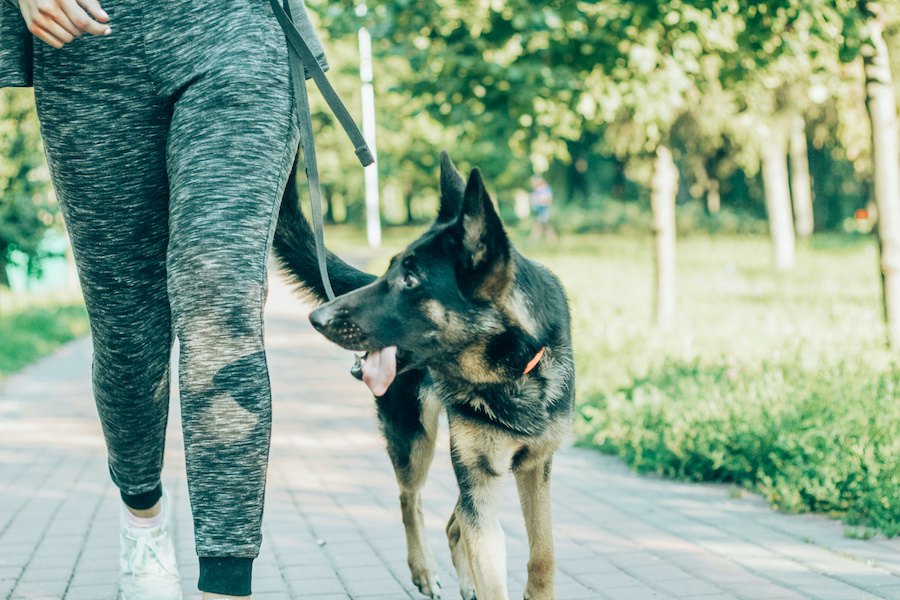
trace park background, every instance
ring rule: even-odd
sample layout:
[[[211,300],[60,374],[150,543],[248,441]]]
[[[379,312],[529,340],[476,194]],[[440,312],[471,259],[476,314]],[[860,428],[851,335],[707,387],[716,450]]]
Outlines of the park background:
[[[330,77],[355,115],[360,115],[358,31],[364,26],[372,39],[383,240],[374,250],[366,243],[363,171],[324,103],[315,102],[314,113],[330,246],[342,254],[366,258],[374,271],[426,226],[436,211],[438,151],[446,148],[463,170],[479,167],[518,248],[560,274],[573,308],[578,388],[577,442],[617,455],[636,469],[679,478],[732,483],[736,494],[758,492],[781,511],[818,511],[844,519],[848,537],[900,534],[900,373],[897,362],[900,325],[900,166],[896,123],[900,42],[900,3],[825,2],[820,0],[619,2],[492,0],[470,2],[401,0],[370,2],[364,12],[350,3],[310,0],[331,64]],[[31,90],[3,90],[0,104],[0,377],[87,331],[42,150]],[[533,174],[543,174],[554,189],[553,221],[559,241],[532,240],[527,193]]]

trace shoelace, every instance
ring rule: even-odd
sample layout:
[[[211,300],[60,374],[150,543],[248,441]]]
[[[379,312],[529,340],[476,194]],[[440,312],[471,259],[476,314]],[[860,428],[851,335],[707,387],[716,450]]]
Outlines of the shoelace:
[[[156,562],[170,575],[177,576],[177,571],[173,569],[171,565],[167,565],[163,559],[153,536],[149,534],[135,535],[136,543],[136,548],[129,564],[130,571],[133,573],[137,572],[138,565],[142,565],[148,553],[153,555],[156,559]]]

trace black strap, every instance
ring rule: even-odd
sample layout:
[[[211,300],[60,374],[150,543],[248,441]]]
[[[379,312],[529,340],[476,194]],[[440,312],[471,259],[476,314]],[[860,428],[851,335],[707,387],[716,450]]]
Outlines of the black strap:
[[[318,265],[324,289],[329,300],[333,300],[335,296],[328,273],[324,240],[324,218],[309,100],[306,85],[306,73],[310,74],[327,102],[355,146],[356,154],[364,167],[374,162],[371,152],[362,135],[346,108],[331,85],[318,62],[292,21],[290,14],[289,0],[284,0],[284,8],[275,0],[269,0],[275,15],[282,27],[292,50],[288,55],[294,89],[294,95],[299,123],[300,143],[303,154],[305,170],[309,188],[311,209]]]
[[[326,253],[324,242],[324,219],[320,184],[318,175],[316,155],[309,102],[305,81],[303,67],[291,60],[292,77],[294,82],[294,89],[295,101],[299,119],[300,144],[303,154],[305,171],[309,189],[311,210],[318,264],[323,286],[329,300],[333,300],[335,296],[327,270]]]
[[[284,31],[289,43],[301,60],[306,72],[310,75],[316,84],[325,100],[349,137],[354,145],[356,153],[362,165],[367,166],[375,161],[373,156],[362,134],[347,109],[330,83],[320,65],[302,36],[294,25],[289,14],[288,0],[285,0],[286,11],[276,0],[270,0],[273,11]]]
[[[299,122],[300,142],[304,158],[304,165],[310,193],[311,208],[318,265],[324,289],[329,300],[336,299],[327,270],[326,252],[324,244],[324,219],[309,101],[306,85],[306,73],[310,74],[331,109],[354,144],[357,156],[364,167],[375,162],[372,154],[359,129],[330,83],[321,67],[291,19],[289,0],[284,0],[283,10],[276,0],[270,0],[274,14],[281,25],[293,51],[288,53],[295,100]],[[362,381],[362,371],[365,355],[355,355],[355,361],[350,374]]]

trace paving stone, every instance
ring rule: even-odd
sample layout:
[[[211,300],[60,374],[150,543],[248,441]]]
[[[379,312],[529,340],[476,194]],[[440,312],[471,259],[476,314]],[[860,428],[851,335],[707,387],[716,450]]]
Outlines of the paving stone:
[[[345,592],[345,587],[339,579],[335,578],[326,578],[324,579],[308,579],[300,581],[289,580],[289,584],[294,593],[299,594],[297,597],[311,596],[329,594],[337,594]]]
[[[68,585],[67,581],[26,581],[20,580],[14,590],[13,596],[20,595],[27,597],[36,597],[51,596],[58,599],[62,597]]]
[[[402,597],[407,595],[406,591],[400,583],[391,577],[389,573],[378,579],[362,581],[346,581],[344,582],[352,598],[365,596],[386,595],[391,595],[395,597]]]
[[[895,586],[886,586],[877,588],[877,594],[880,596],[889,600],[900,600],[900,585]]]
[[[651,584],[654,588],[662,591],[669,596],[680,598],[688,598],[698,596],[716,594],[723,592],[723,590],[705,581],[695,578],[683,579],[658,581]]]
[[[778,598],[788,600],[799,600],[807,597],[784,587],[762,581],[763,582],[745,583],[740,583],[732,585],[727,585],[726,589],[737,597],[743,600],[765,600]]]
[[[604,598],[615,600],[655,600],[663,598],[670,598],[672,597],[644,585],[634,585],[634,586],[618,588],[612,590],[604,591]]]
[[[600,591],[622,588],[631,588],[641,584],[641,581],[622,571],[617,571],[592,575],[580,575],[572,577],[578,582],[595,590]]]
[[[115,600],[118,593],[118,585],[105,585],[103,586],[71,586],[64,597],[64,600]]]

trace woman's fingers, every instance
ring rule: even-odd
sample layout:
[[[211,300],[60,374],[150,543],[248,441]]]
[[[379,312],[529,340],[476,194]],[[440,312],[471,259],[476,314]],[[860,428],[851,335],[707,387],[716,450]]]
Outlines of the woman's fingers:
[[[109,16],[102,8],[97,0],[78,0],[78,3],[92,15],[95,20],[105,23],[109,20]]]
[[[68,43],[74,40],[76,36],[71,33],[58,22],[54,17],[42,12],[35,16],[32,22],[32,26],[36,27],[48,33],[63,43]]]
[[[71,21],[62,9],[59,9],[59,11],[53,18],[56,24],[65,30],[74,38],[80,37],[83,33],[83,31]]]
[[[48,22],[50,23],[40,25],[48,32],[65,43],[70,43],[78,36],[73,34],[57,22]]]
[[[34,7],[36,9],[32,18],[32,23],[49,32],[59,39],[67,43],[80,36],[81,31],[71,23],[57,0],[41,2]],[[63,29],[68,35],[62,35],[56,30]]]
[[[48,44],[58,49],[84,34],[105,35],[111,33],[110,27],[106,24],[110,16],[104,11],[97,0],[19,0],[19,7],[31,33]]]
[[[103,35],[109,28],[105,25],[101,24],[96,21],[74,0],[63,0],[61,5],[64,13],[63,17],[63,21],[69,21],[61,23],[70,33],[79,36],[84,32],[96,35]],[[75,33],[71,30],[75,28]]]
[[[32,22],[28,27],[29,31],[37,37],[53,47],[60,50],[66,42],[61,40],[47,30]]]

